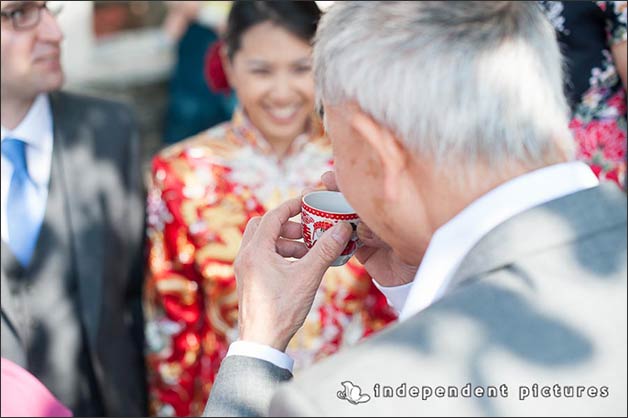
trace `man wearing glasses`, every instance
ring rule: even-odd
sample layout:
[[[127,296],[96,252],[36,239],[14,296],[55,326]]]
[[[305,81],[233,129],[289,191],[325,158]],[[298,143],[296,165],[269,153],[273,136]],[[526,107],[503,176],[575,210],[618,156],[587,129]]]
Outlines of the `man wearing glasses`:
[[[143,214],[143,201],[138,140],[134,123],[125,107],[105,101],[59,92],[65,78],[60,62],[60,45],[63,35],[47,2],[29,1],[1,1],[1,246],[1,355],[30,371],[77,416],[114,415],[140,416],[145,414],[145,401],[141,299]]]

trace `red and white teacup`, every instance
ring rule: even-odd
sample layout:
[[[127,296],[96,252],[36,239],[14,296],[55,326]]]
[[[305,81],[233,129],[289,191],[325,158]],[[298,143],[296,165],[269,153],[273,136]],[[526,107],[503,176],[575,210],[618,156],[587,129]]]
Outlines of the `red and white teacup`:
[[[346,264],[358,248],[357,226],[360,222],[359,217],[340,192],[330,191],[316,191],[306,194],[302,199],[302,208],[301,219],[304,242],[308,248],[311,248],[323,233],[337,223],[342,222],[349,222],[354,230],[350,240],[342,254],[330,265],[335,266],[340,266]]]

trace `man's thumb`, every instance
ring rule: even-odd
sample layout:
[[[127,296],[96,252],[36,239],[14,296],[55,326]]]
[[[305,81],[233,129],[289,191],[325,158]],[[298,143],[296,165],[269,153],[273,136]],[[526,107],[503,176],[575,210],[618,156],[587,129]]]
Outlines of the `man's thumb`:
[[[330,265],[344,250],[352,234],[352,228],[349,223],[341,222],[329,229],[320,237],[304,258],[309,258],[308,263],[312,263],[312,267],[318,267],[322,269],[327,269]]]

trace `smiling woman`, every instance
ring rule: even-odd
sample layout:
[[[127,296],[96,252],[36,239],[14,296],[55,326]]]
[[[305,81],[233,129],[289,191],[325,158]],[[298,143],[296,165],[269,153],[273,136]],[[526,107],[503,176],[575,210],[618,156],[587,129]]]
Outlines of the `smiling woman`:
[[[251,27],[241,37],[239,50],[227,54],[231,57],[224,60],[227,76],[249,118],[279,156],[285,154],[293,139],[304,132],[312,115],[314,99],[314,89],[311,71],[311,48],[308,42],[292,34],[269,20]],[[232,51],[234,47],[227,43],[227,47]]]
[[[314,111],[314,85],[311,67],[311,43],[321,13],[313,1],[290,2],[242,1],[234,3],[228,20],[221,57],[229,83],[236,93],[240,106],[232,120],[164,150],[154,160],[148,203],[149,260],[145,294],[151,410],[158,415],[201,415],[217,372],[230,344],[238,338],[237,324],[238,310],[233,262],[242,241],[242,234],[249,219],[262,215],[285,200],[295,197],[305,188],[319,184],[321,175],[332,166],[331,146]],[[380,329],[396,317],[359,263],[353,260],[344,266],[333,269],[326,275],[318,292],[315,305],[303,328],[292,341],[287,351],[296,361],[295,368],[304,367]],[[292,239],[302,238],[299,231]]]

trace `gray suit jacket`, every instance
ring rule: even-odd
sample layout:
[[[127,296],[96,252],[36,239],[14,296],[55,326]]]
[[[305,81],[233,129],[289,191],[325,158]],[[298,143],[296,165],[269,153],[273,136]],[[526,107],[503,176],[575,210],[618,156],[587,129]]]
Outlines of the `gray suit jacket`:
[[[483,238],[465,258],[443,298],[419,314],[393,326],[353,348],[341,352],[304,371],[287,384],[291,374],[264,361],[241,357],[229,357],[224,361],[214,386],[205,412],[210,416],[240,415],[301,416],[404,416],[542,415],[626,416],[627,394],[627,308],[626,197],[615,185],[604,185],[563,197],[520,214],[500,225]]]
[[[141,303],[143,251],[144,197],[141,173],[140,145],[135,124],[127,107],[110,102],[58,92],[50,95],[54,129],[53,151],[62,163],[62,178],[54,180],[64,185],[67,211],[71,220],[70,234],[72,253],[65,255],[76,271],[80,304],[80,318],[85,333],[90,356],[103,403],[109,415],[145,415],[147,410],[143,350],[143,321]],[[21,364],[26,364],[18,323],[19,311],[11,297],[4,271],[1,273],[2,343],[3,355]]]

